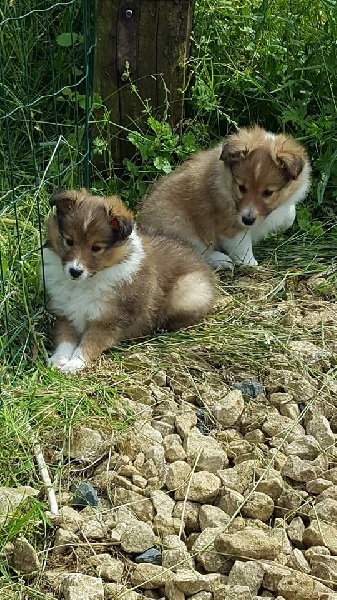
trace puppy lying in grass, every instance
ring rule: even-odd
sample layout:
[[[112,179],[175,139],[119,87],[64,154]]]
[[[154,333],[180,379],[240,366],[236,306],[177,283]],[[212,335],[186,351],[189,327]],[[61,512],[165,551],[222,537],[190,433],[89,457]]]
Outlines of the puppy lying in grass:
[[[213,274],[204,262],[189,247],[166,237],[139,234],[135,227],[132,214],[118,197],[96,197],[83,188],[79,191],[56,191],[50,199],[51,206],[56,208],[56,213],[52,213],[47,220],[47,240],[43,252],[44,279],[49,300],[49,309],[56,317],[54,336],[55,349],[49,360],[50,364],[64,372],[76,372],[98,358],[103,351],[125,340],[148,334],[160,327],[172,330],[198,323],[211,309],[215,298],[215,283]]]
[[[232,268],[233,264],[257,266],[252,247],[255,242],[278,230],[290,227],[295,220],[296,204],[304,198],[310,186],[310,165],[304,148],[289,136],[272,134],[258,127],[248,129],[239,129],[237,133],[228,136],[223,143],[209,150],[197,153],[170,174],[159,179],[143,202],[140,214],[140,226],[144,231],[170,235],[189,243],[214,268]]]

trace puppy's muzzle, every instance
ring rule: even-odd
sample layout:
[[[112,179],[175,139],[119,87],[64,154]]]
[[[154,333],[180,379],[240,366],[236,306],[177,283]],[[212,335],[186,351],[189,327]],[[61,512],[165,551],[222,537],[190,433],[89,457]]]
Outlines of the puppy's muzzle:
[[[74,268],[72,267],[70,268],[69,269],[69,273],[72,279],[77,279],[83,274],[83,270],[78,268]]]
[[[256,219],[256,218],[252,210],[250,209],[246,209],[242,214],[241,218],[244,225],[249,226],[253,225]]]

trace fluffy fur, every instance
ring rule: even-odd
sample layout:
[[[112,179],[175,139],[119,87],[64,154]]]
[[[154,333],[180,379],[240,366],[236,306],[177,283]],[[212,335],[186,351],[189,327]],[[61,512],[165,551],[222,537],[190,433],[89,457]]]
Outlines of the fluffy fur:
[[[226,138],[223,143],[210,150],[197,153],[174,171],[157,182],[143,202],[140,214],[140,225],[143,230],[172,235],[191,244],[213,268],[231,268],[234,264],[257,265],[252,248],[254,242],[278,230],[290,227],[295,219],[296,204],[304,198],[310,186],[310,165],[304,148],[288,136],[272,134],[258,127],[242,129]]]
[[[56,206],[56,213],[50,215],[47,221],[48,238],[43,251],[44,279],[49,300],[49,309],[57,317],[54,334],[55,349],[50,359],[50,363],[65,372],[76,372],[98,358],[103,351],[125,340],[147,334],[159,327],[174,329],[195,324],[211,309],[215,298],[215,283],[213,274],[207,266],[188,246],[164,237],[140,235],[135,228],[132,215],[118,197],[103,198],[92,196],[85,190],[75,191],[57,191],[51,198],[51,206]]]

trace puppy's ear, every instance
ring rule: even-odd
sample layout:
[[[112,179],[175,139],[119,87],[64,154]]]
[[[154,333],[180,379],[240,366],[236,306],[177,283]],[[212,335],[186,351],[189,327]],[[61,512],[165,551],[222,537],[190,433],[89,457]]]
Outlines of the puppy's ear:
[[[224,141],[220,158],[223,162],[229,165],[232,165],[238,162],[243,158],[247,156],[249,152],[249,149],[246,144],[244,140],[240,139],[240,135],[238,134],[231,135]]]
[[[114,242],[122,241],[131,235],[134,227],[134,220],[132,212],[128,210],[120,198],[116,196],[110,196],[105,199],[107,212],[110,225],[112,229],[114,237]]]
[[[65,214],[71,210],[72,210],[76,202],[77,198],[77,194],[73,191],[68,191],[61,188],[57,188],[53,193],[50,199],[50,206],[52,207],[56,206],[57,214]]]
[[[304,149],[291,138],[283,138],[284,139],[275,145],[275,153],[274,160],[279,167],[284,171],[285,171],[289,180],[296,180],[299,176],[303,169],[306,161],[306,157]]]
[[[122,241],[128,238],[131,234],[134,226],[133,219],[126,216],[122,216],[110,215],[110,225],[113,231],[114,238],[114,242]]]

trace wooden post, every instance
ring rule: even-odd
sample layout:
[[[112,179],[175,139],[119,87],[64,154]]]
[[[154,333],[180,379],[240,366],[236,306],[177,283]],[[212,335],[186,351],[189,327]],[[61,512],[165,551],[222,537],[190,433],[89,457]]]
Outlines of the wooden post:
[[[113,158],[117,164],[121,164],[123,157],[130,155],[130,148],[125,141],[125,133],[117,126],[135,128],[134,123],[141,125],[143,106],[136,94],[131,91],[130,79],[137,88],[142,99],[147,100],[157,115],[162,115],[169,104],[168,119],[172,126],[177,125],[183,117],[183,104],[186,79],[186,61],[188,57],[194,0],[98,0],[97,40],[95,54],[94,81],[94,90],[100,95],[111,114],[111,119],[116,125],[112,150]],[[129,64],[130,80],[126,74],[126,64]]]

